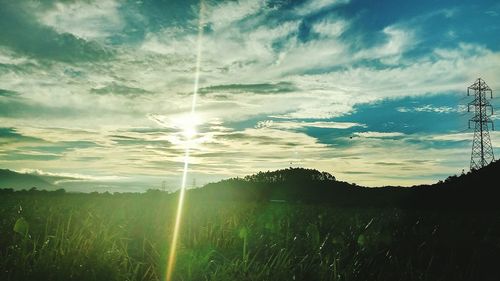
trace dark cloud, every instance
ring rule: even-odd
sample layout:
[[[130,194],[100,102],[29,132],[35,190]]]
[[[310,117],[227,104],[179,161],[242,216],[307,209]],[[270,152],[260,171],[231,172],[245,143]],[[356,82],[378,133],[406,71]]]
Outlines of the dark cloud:
[[[91,141],[68,141],[50,142],[40,138],[24,135],[18,132],[16,128],[8,127],[0,127],[0,145],[11,144],[18,144],[17,149],[12,149],[6,154],[0,156],[0,160],[15,161],[25,160],[42,161],[59,159],[67,152],[79,149],[86,148],[101,147],[101,145]]]
[[[398,162],[392,162],[378,161],[380,162],[376,162],[373,164],[384,166],[403,166],[403,164]]]
[[[111,140],[120,145],[139,145],[143,146],[147,145],[149,146],[154,145],[160,147],[168,145],[168,141],[158,140],[149,140],[137,138],[129,138],[121,136],[113,136],[112,135]]]
[[[0,89],[0,97],[6,97],[10,98],[11,97],[16,97],[18,94],[16,92],[8,90],[2,89]]]
[[[273,137],[267,136],[254,136],[243,133],[230,133],[219,137],[227,140],[249,141],[255,141],[262,142],[267,141],[274,144],[277,139]]]
[[[342,173],[346,174],[361,175],[366,175],[373,174],[372,172],[364,171],[343,171]]]
[[[11,161],[22,161],[26,160],[41,161],[46,161],[55,160],[61,158],[61,156],[60,155],[48,154],[32,154],[20,152],[13,152],[6,155],[2,156],[2,160]]]
[[[0,128],[0,138],[9,138],[22,136],[21,134],[17,133],[15,129],[13,128]]]
[[[95,42],[90,42],[66,33],[62,34],[47,26],[41,25],[27,7],[26,2],[16,1],[4,1],[0,0],[0,44],[20,53],[39,59],[44,59],[68,62],[93,61],[110,57],[111,51]]]
[[[104,159],[104,157],[96,156],[84,156],[82,157],[76,157],[75,160],[84,162],[91,161],[95,161]]]
[[[199,90],[199,94],[203,95],[207,94],[224,92],[225,93],[235,93],[233,94],[242,93],[267,94],[286,93],[296,91],[297,87],[293,83],[287,82],[279,82],[277,83],[271,83],[249,84],[236,84],[218,85],[201,88]]]
[[[83,112],[77,109],[69,107],[59,107],[49,106],[42,104],[35,103],[15,96],[0,99],[0,117],[16,118],[27,117],[35,117],[58,118],[65,118],[73,116],[82,116]]]
[[[176,132],[176,130],[169,128],[158,128],[144,127],[142,128],[135,128],[124,130],[117,130],[117,132],[130,132],[137,133],[154,134],[167,133]]]
[[[134,137],[125,136],[119,135],[110,135],[111,139],[116,140],[141,140],[141,139]]]
[[[438,162],[435,160],[424,160],[416,159],[413,159],[409,160],[405,160],[406,163],[413,164],[424,164],[428,165],[432,164],[436,164]]]
[[[20,147],[24,150],[34,151],[42,153],[61,154],[70,151],[82,148],[103,147],[95,142],[87,141],[62,141],[60,142],[52,143],[48,143],[44,145],[40,146],[34,146]]]
[[[201,153],[197,153],[196,152],[195,157],[204,158],[210,158],[229,157],[236,158],[241,156],[241,153],[239,152],[223,151],[221,152],[215,152]]]
[[[143,95],[152,94],[152,92],[140,88],[132,87],[131,87],[114,82],[109,85],[99,88],[95,88],[91,89],[91,93],[102,95],[106,95],[110,94],[115,95],[122,95],[124,96],[135,97]]]
[[[15,142],[23,141],[27,142],[29,141],[44,142],[44,140],[38,138],[26,136],[19,133],[18,133],[16,129],[11,127],[0,127],[0,144],[10,143]]]

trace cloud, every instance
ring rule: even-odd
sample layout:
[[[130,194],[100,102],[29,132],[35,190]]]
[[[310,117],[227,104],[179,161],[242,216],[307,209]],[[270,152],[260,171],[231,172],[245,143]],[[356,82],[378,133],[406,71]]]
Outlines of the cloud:
[[[349,3],[351,1],[349,0],[309,0],[311,1],[307,1],[303,2],[303,4],[298,6],[295,10],[295,12],[299,15],[306,15],[315,13],[320,11],[326,8],[330,8],[331,7]]]
[[[117,181],[122,178],[114,176],[106,177],[92,177],[92,176],[75,173],[56,173],[44,171],[40,169],[19,169],[21,170],[16,170],[16,172],[33,175],[42,176],[45,178],[51,179],[56,184],[63,182],[72,181],[98,181],[96,180],[103,181]]]
[[[323,36],[328,37],[332,37],[336,38],[343,34],[349,26],[349,22],[345,20],[339,19],[341,20],[334,20],[330,18],[326,18],[328,19],[321,20],[320,22],[316,23],[312,26],[312,30],[317,33]]]
[[[104,1],[88,2],[70,2],[66,3],[60,2],[55,3],[50,9],[45,9],[38,13],[39,21],[45,25],[50,27],[60,34],[67,33],[86,40],[103,40],[119,32],[123,29],[125,24],[119,12],[120,2],[109,0]]]
[[[256,124],[255,128],[267,128],[286,129],[284,130],[291,129],[298,129],[310,127],[314,128],[333,129],[346,129],[354,127],[365,127],[365,125],[357,123],[347,122],[325,122],[317,121],[313,122],[299,121],[280,121],[266,120],[264,121],[260,121]]]
[[[10,127],[0,127],[0,142],[2,145],[6,145],[8,143],[13,143],[23,141],[35,142],[39,142],[43,140],[42,139],[25,136],[17,131],[15,128]]]
[[[18,96],[16,92],[2,89],[0,89],[0,96],[6,98],[10,98]]]
[[[31,60],[25,56],[19,55],[12,51],[7,48],[3,47],[0,46],[0,66],[6,67],[9,66],[11,67],[25,64],[30,63],[36,63],[32,60]]]
[[[249,84],[237,84],[219,85],[204,87],[199,89],[199,94],[203,95],[211,93],[222,93],[235,94],[239,93],[262,94],[267,94],[282,93],[293,92],[298,90],[292,83],[288,82],[280,82],[276,83],[271,83]]]
[[[389,65],[398,64],[404,53],[415,47],[418,43],[413,31],[411,28],[405,27],[397,25],[386,26],[382,31],[383,37],[384,39],[382,44],[375,45],[374,47],[364,49],[354,54],[356,59],[380,59],[385,64]]]
[[[403,107],[399,107],[398,106],[397,111],[402,112],[426,112],[445,113],[450,113],[454,112],[463,111],[449,106],[444,106],[438,107],[431,105],[427,105],[411,108]]]
[[[220,4],[209,5],[205,6],[206,11],[205,18],[203,18],[204,22],[211,25],[215,29],[222,29],[227,27],[232,24],[252,15],[259,13],[262,9],[266,7],[266,2],[261,0],[239,0],[241,1],[227,2]]]
[[[66,181],[76,181],[89,180],[90,178],[89,176],[83,175],[67,173],[54,173],[46,172],[40,169],[21,169],[19,170],[15,170],[16,172],[24,174],[28,174],[32,175],[41,176],[50,182],[55,184]]]
[[[367,132],[358,132],[354,133],[354,135],[359,137],[366,138],[392,138],[405,136],[405,134],[398,132],[377,132],[369,131]]]
[[[273,3],[258,1],[205,2],[199,95],[196,109],[200,119],[193,151],[193,170],[199,182],[292,165],[302,165],[332,172],[340,178],[365,184],[429,182],[437,178],[436,168],[448,173],[455,171],[468,156],[465,137],[447,136],[450,132],[462,130],[457,99],[478,76],[484,78],[493,89],[500,88],[498,78],[500,55],[491,43],[494,33],[488,29],[495,24],[486,17],[479,27],[471,22],[465,27],[455,22],[465,6],[451,11],[430,9],[423,5],[410,14],[402,14],[394,10],[375,10],[346,1],[311,1]],[[166,180],[175,185],[179,180],[184,144],[182,115],[190,110],[196,58],[199,6],[190,2],[123,2],[109,1],[13,3],[4,0],[0,14],[0,122],[4,128],[0,153],[0,165],[17,168],[40,168],[51,173],[82,173],[98,177],[117,175],[136,183],[138,179],[151,183]],[[396,163],[402,167],[390,178],[381,162]],[[471,33],[465,37],[468,28],[491,35]],[[446,36],[451,29],[456,31],[453,40]],[[103,189],[113,184],[100,182]]]
[[[472,132],[468,132],[464,133],[457,133],[447,134],[435,135],[430,138],[433,140],[442,141],[463,142],[468,142],[472,143],[472,141],[474,137],[474,133]],[[500,146],[500,132],[494,131],[490,131],[489,133],[492,146],[495,148],[499,148]],[[470,130],[473,131],[473,129]]]
[[[127,85],[122,85],[115,82],[112,82],[111,84],[98,88],[92,88],[89,92],[101,95],[105,95],[109,94],[116,95],[122,95],[127,96],[136,97],[140,95],[145,95],[150,94],[152,93],[148,91],[140,88],[125,86]]]
[[[86,170],[92,178],[96,177],[102,182],[103,177],[118,176],[136,176],[147,175],[156,176],[172,174],[176,174],[178,169],[182,168],[182,159],[178,159],[184,149],[172,146],[162,137],[166,136],[164,129],[153,130],[149,129],[145,131],[132,128],[127,131],[89,131],[66,129],[45,129],[24,127],[22,133],[11,129],[5,132],[17,141],[2,144],[0,151],[0,165],[7,163],[14,169],[24,169],[29,162],[29,167],[37,166],[47,171],[57,169],[57,173],[71,173],[80,169],[81,165],[87,161],[92,161],[93,165]],[[135,141],[121,143],[123,139]],[[92,138],[93,142],[85,141]],[[62,161],[65,166],[59,166]]]
[[[0,12],[0,26],[3,32],[0,38],[0,44],[7,47],[16,52],[37,58],[49,59],[68,62],[91,61],[98,60],[110,57],[113,52],[94,42],[84,40],[67,33],[60,33],[49,27],[41,25],[33,18],[29,7],[24,7],[20,4],[17,5],[9,2],[10,3],[3,3]]]

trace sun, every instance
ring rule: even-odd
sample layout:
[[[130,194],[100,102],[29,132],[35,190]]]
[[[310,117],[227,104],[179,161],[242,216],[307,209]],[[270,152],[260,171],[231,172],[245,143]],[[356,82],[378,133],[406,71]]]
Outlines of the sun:
[[[173,123],[174,123],[176,128],[178,128],[181,132],[181,133],[187,140],[191,140],[195,138],[198,134],[198,132],[197,128],[201,123],[201,119],[199,115],[195,113],[189,113],[191,114],[184,115],[174,119]]]
[[[188,126],[183,130],[183,134],[187,139],[191,139],[195,137],[197,133],[196,128],[192,126]]]

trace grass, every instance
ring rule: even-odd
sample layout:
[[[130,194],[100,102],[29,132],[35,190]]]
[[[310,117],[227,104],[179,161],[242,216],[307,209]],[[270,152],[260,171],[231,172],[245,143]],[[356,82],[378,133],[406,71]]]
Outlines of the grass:
[[[498,212],[442,211],[413,211],[390,208],[342,208],[326,205],[214,201],[192,200],[187,199],[185,207],[174,280],[435,280],[500,280],[496,266],[500,252],[500,217]],[[163,280],[177,196],[164,194],[65,194],[17,192],[4,194],[0,198],[0,280]]]

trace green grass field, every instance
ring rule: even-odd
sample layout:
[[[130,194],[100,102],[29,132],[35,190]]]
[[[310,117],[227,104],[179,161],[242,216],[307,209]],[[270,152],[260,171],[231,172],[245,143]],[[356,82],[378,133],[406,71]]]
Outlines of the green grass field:
[[[389,208],[342,208],[325,205],[190,200],[188,191],[188,200],[185,206],[174,280],[428,280],[500,280],[500,274],[497,265],[500,255],[500,217],[498,212],[486,211],[420,211]],[[164,280],[177,196],[157,193],[112,195],[108,194],[73,194],[38,192],[17,192],[0,194],[0,280]]]

